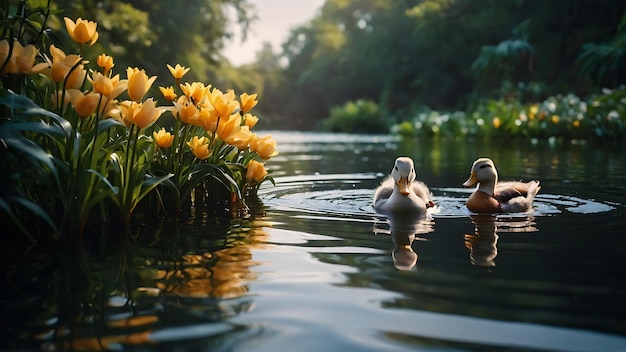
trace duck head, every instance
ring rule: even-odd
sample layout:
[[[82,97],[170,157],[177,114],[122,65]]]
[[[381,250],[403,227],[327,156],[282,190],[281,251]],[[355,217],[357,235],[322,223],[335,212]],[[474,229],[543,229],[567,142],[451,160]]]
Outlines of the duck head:
[[[395,164],[391,172],[391,175],[399,191],[403,195],[409,195],[411,191],[411,183],[415,180],[416,176],[412,159],[405,157],[400,157],[396,159]]]
[[[481,182],[493,184],[497,182],[498,175],[494,164],[492,160],[488,158],[478,158],[473,164],[471,170],[470,177],[462,185],[466,187],[471,187]]]

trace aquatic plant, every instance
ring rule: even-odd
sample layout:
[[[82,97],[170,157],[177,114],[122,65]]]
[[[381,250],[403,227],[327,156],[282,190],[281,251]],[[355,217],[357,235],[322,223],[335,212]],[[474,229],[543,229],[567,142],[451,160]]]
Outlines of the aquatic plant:
[[[120,222],[127,228],[141,203],[144,210],[160,209],[171,216],[192,205],[207,207],[218,203],[224,213],[246,211],[245,197],[255,194],[260,184],[272,179],[263,163],[278,153],[272,136],[258,136],[250,131],[259,119],[250,112],[258,102],[256,94],[243,93],[237,96],[233,90],[222,91],[201,82],[181,83],[181,79],[190,69],[180,65],[168,66],[175,81],[174,87],[159,87],[169,106],[161,106],[149,95],[156,78],[138,67],[128,67],[122,76],[114,71],[114,58],[104,53],[97,56],[94,66],[84,53],[98,40],[97,23],[86,20],[64,18],[69,38],[79,45],[75,53],[63,46],[46,26],[50,11],[47,7],[32,9],[21,0],[14,16],[8,15],[8,8],[2,10],[0,48],[0,138],[2,142],[4,167],[0,176],[5,182],[0,194],[0,215],[34,242],[33,233],[67,236],[85,233],[86,228],[101,223]],[[29,220],[34,213],[36,221]]]

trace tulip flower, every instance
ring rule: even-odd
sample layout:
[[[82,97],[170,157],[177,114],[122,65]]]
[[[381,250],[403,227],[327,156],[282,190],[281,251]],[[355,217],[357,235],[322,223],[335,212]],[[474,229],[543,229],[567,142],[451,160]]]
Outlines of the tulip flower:
[[[197,117],[199,113],[198,108],[188,100],[187,100],[186,96],[181,96],[177,102],[173,102],[177,112],[178,117],[183,123],[188,124],[192,124]]]
[[[158,147],[163,148],[169,148],[172,144],[175,136],[165,130],[165,128],[161,128],[158,132],[156,131],[153,132],[153,137]]]
[[[96,61],[97,65],[103,69],[103,74],[107,76],[108,73],[114,65],[113,57],[107,55],[103,53],[98,56]]]
[[[241,106],[240,108],[243,113],[245,113],[249,111],[255,106],[258,104],[258,100],[256,100],[257,94],[248,95],[247,93],[240,94]]]
[[[249,141],[252,139],[253,135],[250,131],[249,126],[241,126],[237,132],[227,137],[224,141],[228,144],[235,146],[240,150],[245,149],[249,147]]]
[[[67,31],[73,41],[82,44],[89,42],[90,45],[93,45],[97,40],[99,35],[96,30],[97,26],[97,23],[92,21],[84,20],[82,18],[78,18],[75,22],[66,17],[64,19]]]
[[[67,77],[73,67],[82,60],[81,56],[72,54],[67,55],[60,49],[51,44],[49,48],[50,53],[52,56],[52,61],[47,57],[45,57],[46,62],[37,64],[31,70],[36,73],[41,73],[51,78],[56,83],[61,82],[68,78],[68,84],[66,84],[66,88],[80,88],[84,79],[86,72],[81,65],[72,72],[72,76],[71,80]],[[89,62],[83,60],[83,64]]]
[[[243,117],[244,121],[244,124],[250,128],[251,129],[254,127],[259,120],[260,119],[256,116],[249,113],[245,113]]]
[[[217,127],[217,133],[220,138],[224,141],[229,140],[231,136],[237,134],[241,128],[240,122],[241,118],[238,114],[232,114],[228,119],[221,118],[221,119]]]
[[[101,94],[106,97],[110,99],[114,99],[127,89],[128,80],[120,80],[119,75],[116,75],[112,77],[109,77],[98,72],[93,72],[91,78],[89,78],[90,82],[91,82],[93,91]]]
[[[254,152],[256,152],[259,157],[265,160],[267,160],[272,157],[278,154],[276,150],[276,142],[270,134],[264,137],[257,137],[256,135],[251,138],[250,143],[250,149]]]
[[[156,107],[155,101],[151,98],[142,103],[134,102],[135,101],[124,104],[120,104],[124,107],[122,108],[124,120],[128,121],[142,129],[151,126],[160,116],[164,111]]]
[[[251,184],[256,184],[262,182],[266,177],[268,173],[267,169],[265,168],[264,163],[259,162],[255,160],[251,160],[247,165],[246,176],[246,181]]]
[[[144,69],[140,70],[137,68],[127,67],[128,90],[128,94],[131,99],[132,100],[137,102],[142,100],[143,97],[147,92],[155,81],[157,76],[148,77]]]
[[[206,159],[211,156],[212,152],[208,149],[209,145],[208,143],[209,141],[207,137],[202,137],[194,136],[187,144],[190,148],[195,157],[201,160]]]
[[[8,40],[4,39],[0,41],[0,67],[4,66],[1,73],[3,75],[16,72],[18,71],[15,62],[12,52],[10,56],[11,47]],[[17,45],[14,44],[18,41],[14,41],[13,51]]]
[[[187,98],[189,100],[195,105],[199,103],[204,100],[208,93],[210,86],[206,86],[200,82],[194,82],[190,84],[190,83],[181,84],[180,87],[184,94]]]
[[[217,115],[222,118],[226,118],[230,116],[239,107],[239,103],[235,99],[234,91],[230,90],[226,93],[222,93],[219,89],[215,88],[211,92],[208,97],[210,102],[213,106],[216,111]]]
[[[92,115],[96,110],[101,100],[101,95],[97,93],[84,93],[76,89],[69,89],[66,91],[69,96],[70,102],[74,108],[77,114],[81,118],[85,118]]]
[[[2,75],[9,74],[33,74],[32,70],[36,57],[39,52],[37,48],[34,45],[30,44],[25,47],[23,47],[19,41],[13,41],[13,46],[12,50],[8,41],[5,39],[0,41],[0,66],[5,65],[2,71]],[[9,52],[11,52],[11,56],[9,58]]]
[[[177,81],[181,79],[190,69],[182,66],[180,64],[176,64],[175,68],[168,64],[167,67],[171,73],[172,75]]]
[[[202,127],[206,131],[211,133],[215,132],[218,122],[218,118],[216,114],[215,115],[215,111],[211,106],[206,108],[201,108],[198,115],[192,120],[192,124]]]
[[[173,101],[177,96],[172,86],[166,87],[161,87],[160,85],[159,89],[161,92],[164,98],[168,101]]]

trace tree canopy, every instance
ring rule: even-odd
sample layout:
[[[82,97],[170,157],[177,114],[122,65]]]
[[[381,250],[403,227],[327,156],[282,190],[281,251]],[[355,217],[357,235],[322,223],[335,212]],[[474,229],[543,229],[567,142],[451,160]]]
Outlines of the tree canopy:
[[[309,23],[293,30],[283,46],[282,54],[290,64],[280,72],[282,86],[266,91],[267,95],[284,96],[283,105],[264,107],[267,113],[282,117],[281,121],[295,128],[311,128],[328,115],[329,109],[333,106],[360,99],[376,100],[390,117],[402,118],[402,114],[421,106],[450,109],[464,108],[480,97],[506,98],[513,94],[526,100],[541,99],[551,94],[572,92],[583,95],[601,87],[611,88],[626,83],[624,47],[626,40],[623,18],[626,8],[626,2],[605,0],[591,2],[583,0],[560,1],[438,0],[410,0],[396,1],[374,0],[327,0],[318,15]]]
[[[279,53],[267,45],[258,53],[255,62],[235,68],[221,54],[224,45],[239,29],[245,35],[255,19],[255,8],[248,0],[131,0],[127,1],[55,0],[56,5],[62,10],[55,25],[62,26],[62,16],[98,21],[100,38],[92,50],[95,56],[105,50],[115,57],[117,66],[139,65],[161,80],[170,79],[165,65],[179,63],[192,69],[189,78],[210,82],[225,88],[258,93],[261,100],[258,110],[268,128],[310,129],[319,125],[333,107],[360,100],[369,100],[379,104],[381,113],[393,121],[401,121],[406,114],[426,107],[436,109],[465,109],[483,98],[507,99],[513,97],[525,102],[538,101],[550,95],[573,93],[583,97],[601,88],[615,88],[626,83],[626,0],[602,0],[518,0],[512,1],[490,0],[327,0],[312,21],[291,30]],[[28,0],[34,3],[47,0]]]

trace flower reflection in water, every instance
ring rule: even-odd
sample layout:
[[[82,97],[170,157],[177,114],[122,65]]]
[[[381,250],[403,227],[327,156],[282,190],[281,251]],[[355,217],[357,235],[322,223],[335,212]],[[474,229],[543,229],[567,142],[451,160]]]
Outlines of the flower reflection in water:
[[[119,349],[123,346],[140,345],[158,345],[163,341],[157,336],[192,321],[210,323],[223,321],[229,317],[249,311],[255,305],[249,292],[249,283],[257,279],[252,267],[260,264],[252,259],[254,249],[265,247],[269,236],[265,229],[269,225],[256,219],[245,219],[219,224],[204,224],[201,232],[187,232],[180,223],[153,224],[154,228],[147,227],[133,240],[127,237],[99,253],[91,253],[76,246],[56,262],[53,277],[40,278],[49,281],[50,292],[44,292],[38,305],[48,307],[39,317],[38,328],[19,324],[12,329],[26,340],[22,342],[30,346],[50,350],[98,350]],[[29,308],[24,304],[16,307],[13,317],[19,316],[19,310]],[[147,246],[143,241],[154,240]]]
[[[434,230],[434,221],[422,215],[405,214],[399,213],[397,214],[386,214],[389,221],[389,229],[387,230],[376,225],[375,223],[374,230],[375,234],[390,234],[394,245],[392,253],[392,257],[394,265],[398,270],[412,270],[418,262],[418,254],[412,249],[412,244],[416,239],[421,240],[426,240],[418,235],[428,234]]]
[[[538,231],[533,216],[503,218],[492,214],[479,214],[470,216],[471,220],[474,225],[474,234],[464,234],[465,247],[470,251],[470,261],[472,265],[484,267],[495,267],[495,259],[498,254],[497,244],[498,238],[497,232],[534,232]]]

